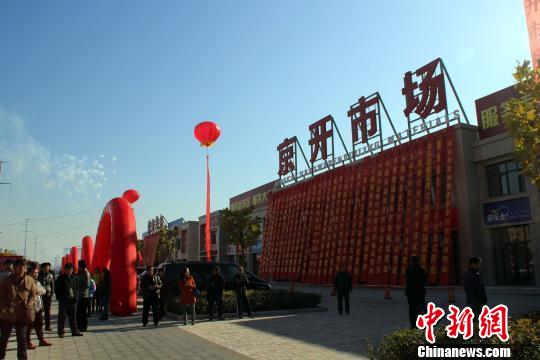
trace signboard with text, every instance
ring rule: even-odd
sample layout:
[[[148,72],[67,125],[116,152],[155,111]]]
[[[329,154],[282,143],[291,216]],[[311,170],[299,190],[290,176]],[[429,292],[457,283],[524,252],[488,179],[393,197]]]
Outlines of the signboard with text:
[[[235,211],[250,207],[251,206],[256,209],[266,206],[267,200],[267,196],[268,192],[272,190],[275,186],[275,182],[270,182],[266,184],[241,194],[231,198],[230,201],[230,207],[231,211]]]
[[[277,147],[279,164],[278,173],[281,187],[293,182],[297,182],[316,175],[322,171],[353,163],[363,158],[415,139],[460,122],[462,115],[466,123],[469,122],[442,59],[438,58],[412,71],[407,71],[404,76],[401,92],[405,101],[403,113],[407,119],[408,128],[401,132],[397,131],[384,104],[379,93],[359,97],[357,102],[350,107],[346,114],[350,118],[352,150],[348,150],[335,121],[332,115],[328,115],[309,126],[310,137],[309,142],[311,153],[308,161],[296,136],[287,138]],[[460,110],[449,111],[446,81],[448,83]],[[345,152],[341,155],[335,155],[334,138],[337,135]],[[382,121],[383,116],[387,119],[392,131],[383,136]],[[297,160],[298,154],[302,155],[307,165],[307,169],[299,169]]]
[[[489,226],[496,225],[508,224],[526,221],[531,221],[531,211],[528,197],[521,198],[484,204],[484,216],[485,224]]]
[[[512,98],[518,98],[519,94],[513,85],[486,96],[476,100],[475,102],[476,106],[477,120],[479,128],[479,138],[483,139],[506,132],[503,120],[503,112],[505,103]]]

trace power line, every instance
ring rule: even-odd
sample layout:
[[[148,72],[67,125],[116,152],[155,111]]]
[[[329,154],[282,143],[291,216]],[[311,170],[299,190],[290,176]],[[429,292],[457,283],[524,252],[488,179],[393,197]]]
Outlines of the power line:
[[[55,232],[46,234],[44,235],[40,235],[40,238],[51,236],[69,231],[74,230],[92,225],[98,225],[98,222],[91,222],[93,223],[89,223],[81,225],[75,227],[69,228]]]
[[[94,210],[89,210],[81,212],[65,214],[61,215],[42,218],[36,219],[25,219],[25,221],[6,224],[0,225],[0,227],[4,227],[16,225],[26,224],[27,220],[33,222],[37,222],[49,220],[66,217],[80,215],[89,213],[97,211],[99,211],[102,209],[92,209]]]

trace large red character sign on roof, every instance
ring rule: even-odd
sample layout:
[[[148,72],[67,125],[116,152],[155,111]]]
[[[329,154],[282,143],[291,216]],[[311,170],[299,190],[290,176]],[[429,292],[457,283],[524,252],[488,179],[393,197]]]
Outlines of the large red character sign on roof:
[[[447,108],[444,73],[442,71],[442,66],[439,74],[436,74],[437,69],[442,60],[437,59],[416,70],[415,74],[420,80],[420,84],[413,80],[412,72],[408,71],[404,76],[404,86],[401,93],[405,96],[406,104],[404,111],[405,116],[409,117],[413,111],[423,119],[426,119],[430,114],[439,112]],[[415,93],[418,88],[419,92]]]

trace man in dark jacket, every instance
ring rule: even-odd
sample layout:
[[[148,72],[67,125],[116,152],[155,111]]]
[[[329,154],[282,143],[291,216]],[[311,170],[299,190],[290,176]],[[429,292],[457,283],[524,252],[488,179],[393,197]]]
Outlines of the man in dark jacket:
[[[417,256],[411,256],[410,261],[410,265],[406,271],[405,275],[406,279],[406,285],[405,294],[407,298],[409,307],[409,317],[411,330],[416,328],[416,322],[418,315],[424,314],[426,311],[426,304],[425,300],[426,292],[425,288],[427,281],[426,273],[419,263]]]
[[[242,316],[242,307],[245,306],[247,310],[249,318],[253,316],[251,306],[249,300],[247,296],[247,286],[249,283],[249,281],[242,266],[239,267],[239,272],[234,278],[233,282],[235,286],[236,295],[237,301],[237,306],[238,316],[241,320]]]
[[[38,276],[38,280],[43,286],[46,290],[46,294],[42,296],[43,306],[44,310],[45,326],[45,330],[51,330],[50,323],[50,313],[52,298],[52,296],[55,292],[55,283],[54,276],[50,270],[50,263],[43,263],[40,267],[40,272]]]
[[[78,263],[78,275],[77,273],[78,281],[79,294],[78,298],[76,315],[77,319],[77,324],[79,331],[83,332],[87,331],[88,321],[88,314],[87,312],[89,300],[89,294],[90,274],[87,268],[86,264],[84,260],[79,260]]]
[[[213,269],[209,284],[208,283],[207,294],[209,320],[213,321],[214,307],[217,307],[218,320],[223,320],[222,314],[223,308],[223,301],[224,279],[220,272],[219,266],[215,266]]]
[[[58,312],[58,336],[63,339],[64,335],[64,330],[66,313],[68,317],[72,336],[83,336],[77,329],[76,316],[77,301],[79,293],[78,277],[73,272],[73,263],[67,263],[64,267],[64,273],[59,276],[56,281],[56,287],[55,292],[58,302],[59,309]]]
[[[484,285],[479,271],[481,266],[481,259],[477,257],[473,257],[469,259],[469,267],[463,277],[463,285],[466,295],[467,306],[469,306],[473,311],[477,319],[480,314],[483,306],[487,304],[487,297]]]
[[[159,306],[160,290],[162,286],[161,280],[158,276],[154,274],[154,269],[152,266],[148,266],[146,271],[146,275],[142,277],[140,286],[142,291],[143,297],[143,313],[142,317],[143,327],[147,327],[150,306],[152,309],[153,321],[155,327],[159,327],[159,312],[158,308]]]
[[[349,296],[352,289],[352,280],[350,275],[345,269],[344,265],[342,263],[337,270],[339,270],[336,274],[334,281],[333,288],[337,295],[338,303],[338,311],[341,316],[343,312],[343,300],[345,300],[345,311],[348,316],[350,312]]]

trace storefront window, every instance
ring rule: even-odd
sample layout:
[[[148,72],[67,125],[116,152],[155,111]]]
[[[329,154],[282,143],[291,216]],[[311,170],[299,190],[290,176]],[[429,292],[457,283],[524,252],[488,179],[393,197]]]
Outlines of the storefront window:
[[[517,226],[492,229],[492,237],[494,244],[495,265],[496,273],[496,281],[498,285],[534,285],[534,267],[530,241],[529,226],[525,225],[523,226]]]
[[[521,165],[514,161],[510,161],[492,165],[486,167],[487,180],[489,196],[493,197],[524,192],[525,190],[525,184],[523,175],[520,174],[521,169]]]

